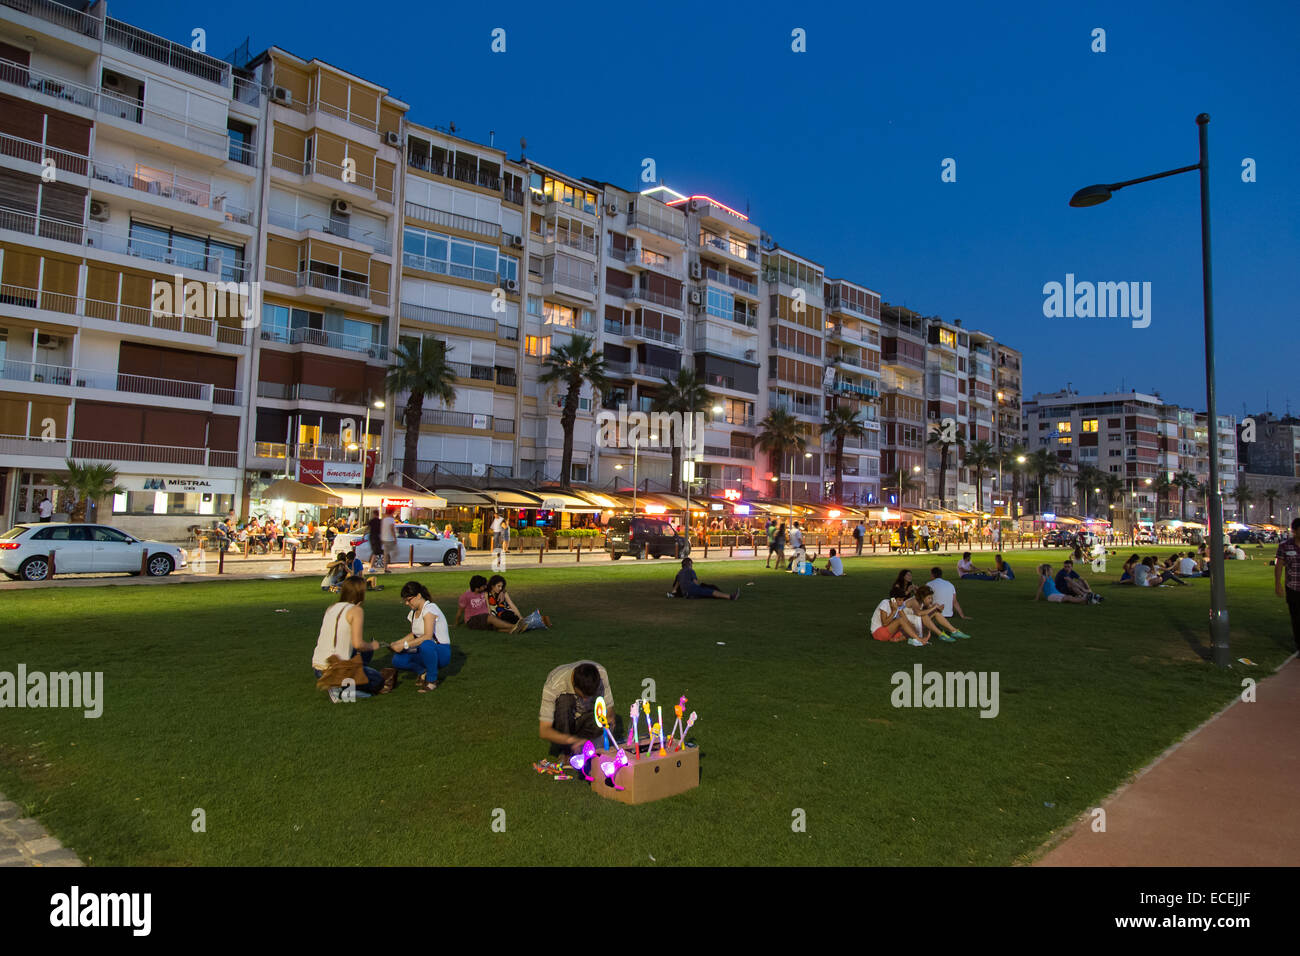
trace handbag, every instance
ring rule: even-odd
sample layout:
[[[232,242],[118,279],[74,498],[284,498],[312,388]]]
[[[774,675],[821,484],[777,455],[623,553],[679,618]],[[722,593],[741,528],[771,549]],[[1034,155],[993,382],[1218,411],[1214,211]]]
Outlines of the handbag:
[[[352,656],[345,660],[340,659],[337,654],[331,654],[326,660],[326,667],[316,682],[317,689],[325,690],[329,688],[342,686],[345,680],[351,679],[356,687],[368,684],[369,679],[365,672],[363,662],[359,656]],[[336,617],[335,642],[337,646],[338,631],[341,620],[344,615],[341,613]]]

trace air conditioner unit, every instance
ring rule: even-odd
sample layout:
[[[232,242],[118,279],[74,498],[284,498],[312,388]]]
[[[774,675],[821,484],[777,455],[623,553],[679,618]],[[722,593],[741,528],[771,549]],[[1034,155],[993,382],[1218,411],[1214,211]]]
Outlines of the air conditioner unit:
[[[386,132],[385,137],[386,144],[392,147],[399,148],[402,146],[402,139],[399,133],[390,130]]]
[[[606,213],[611,216],[614,216],[618,214],[619,210],[618,204],[615,202],[609,202],[606,207]]]
[[[519,282],[515,279],[507,279],[504,284],[505,288],[508,292],[517,292],[519,288]]]
[[[690,275],[692,279],[701,279],[703,276],[703,269],[701,263],[695,261],[690,264]]]
[[[99,201],[92,201],[90,204],[90,220],[103,222],[109,219],[110,208],[107,203]]]
[[[756,359],[756,350],[750,349],[745,351],[745,359],[752,361]]]
[[[693,199],[689,201],[688,206],[689,211],[694,212],[698,211],[700,207],[700,203],[696,200]]]
[[[331,213],[338,215],[350,215],[351,209],[350,203],[346,200],[342,199],[334,199],[331,204]]]
[[[290,90],[284,87],[278,86],[274,86],[272,92],[272,97],[273,101],[287,105],[292,104],[293,100],[292,95]]]
[[[692,305],[701,305],[703,302],[703,294],[698,290],[692,290],[690,293],[690,301]]]
[[[44,348],[53,347],[59,343],[59,339],[55,335],[44,333],[40,333],[37,337],[37,346]]]
[[[510,245],[514,248],[523,248],[524,242],[522,235],[512,235]]]

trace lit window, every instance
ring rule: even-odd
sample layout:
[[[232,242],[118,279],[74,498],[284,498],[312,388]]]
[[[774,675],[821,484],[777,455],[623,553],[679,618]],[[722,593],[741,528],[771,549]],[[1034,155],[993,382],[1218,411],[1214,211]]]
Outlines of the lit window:
[[[1098,431],[1098,419],[1084,419],[1081,424],[1081,431],[1094,433]]]
[[[1072,422],[1059,422],[1056,430],[1060,433],[1069,433],[1072,429]]]
[[[537,336],[529,335],[525,337],[525,351],[527,355],[535,357],[545,357],[549,355],[550,351],[551,340],[550,336]]]

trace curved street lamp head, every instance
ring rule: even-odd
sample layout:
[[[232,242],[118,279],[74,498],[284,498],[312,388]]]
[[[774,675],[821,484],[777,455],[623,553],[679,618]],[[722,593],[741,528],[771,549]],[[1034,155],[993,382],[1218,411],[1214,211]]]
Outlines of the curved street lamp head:
[[[373,401],[373,407],[377,409],[382,409],[386,407],[385,401],[381,399]]]
[[[1094,184],[1078,190],[1069,201],[1069,206],[1078,208],[1098,205],[1112,198],[1112,189],[1108,186],[1100,184]]]

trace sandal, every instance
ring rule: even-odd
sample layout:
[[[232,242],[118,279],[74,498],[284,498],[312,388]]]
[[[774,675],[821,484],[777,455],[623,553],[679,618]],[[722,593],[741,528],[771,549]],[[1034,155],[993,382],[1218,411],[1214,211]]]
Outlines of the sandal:
[[[394,690],[397,682],[398,673],[396,668],[389,667],[382,670],[381,675],[383,679],[383,684],[378,694],[387,694]]]
[[[438,688],[438,681],[428,681],[426,678],[427,675],[421,675],[417,682],[418,693],[423,694]]]

